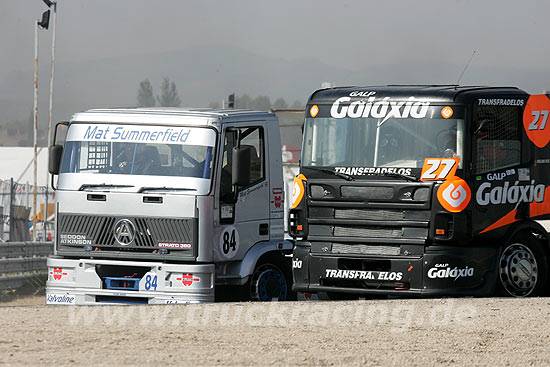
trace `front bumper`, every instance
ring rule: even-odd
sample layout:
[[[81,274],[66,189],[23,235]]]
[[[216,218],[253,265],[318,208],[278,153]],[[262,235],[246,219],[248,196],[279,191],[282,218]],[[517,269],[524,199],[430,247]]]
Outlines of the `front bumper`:
[[[452,247],[434,246],[428,247],[422,256],[348,256],[312,253],[310,242],[299,241],[295,243],[293,258],[293,291],[313,293],[322,292],[351,293],[361,295],[407,295],[411,296],[446,295],[488,295],[493,292],[496,279],[496,269],[497,249],[490,247]]]
[[[89,259],[66,259],[51,257],[47,259],[48,273],[48,279],[46,285],[46,304],[57,304],[93,305],[102,304],[168,304],[214,302],[214,276],[215,268],[213,264],[166,264],[155,262],[118,261]],[[108,272],[98,270],[102,268],[111,271],[113,276],[109,276]]]

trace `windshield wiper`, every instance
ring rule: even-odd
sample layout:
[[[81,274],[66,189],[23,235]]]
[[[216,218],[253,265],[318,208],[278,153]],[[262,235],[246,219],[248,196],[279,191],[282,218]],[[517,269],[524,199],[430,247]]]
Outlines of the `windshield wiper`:
[[[330,169],[319,167],[311,166],[309,166],[304,168],[311,169],[327,173],[343,178],[349,181],[351,181],[355,180],[352,176],[344,173],[338,172],[335,171]]]
[[[393,177],[402,178],[408,181],[417,182],[420,180],[417,177],[403,174],[392,172],[383,172],[385,173],[381,173],[381,175],[386,176]]]
[[[168,187],[167,187],[163,186],[164,187],[141,187],[138,191],[138,193],[150,192],[165,191],[175,192],[178,191],[197,191],[197,189],[191,188]]]
[[[84,184],[80,186],[79,191],[85,191],[86,189],[93,188],[124,188],[135,187],[132,185],[110,184],[107,184],[104,183],[100,184]]]

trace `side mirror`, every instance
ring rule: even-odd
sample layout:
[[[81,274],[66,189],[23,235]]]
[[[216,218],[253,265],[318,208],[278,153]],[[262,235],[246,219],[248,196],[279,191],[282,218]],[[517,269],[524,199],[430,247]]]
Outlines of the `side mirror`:
[[[232,164],[232,185],[243,186],[247,185],[250,181],[251,154],[251,149],[247,146],[243,146],[239,147],[233,147]]]
[[[62,155],[63,150],[63,146],[61,145],[54,145],[49,148],[49,173],[53,175],[58,175],[60,170],[61,157]]]

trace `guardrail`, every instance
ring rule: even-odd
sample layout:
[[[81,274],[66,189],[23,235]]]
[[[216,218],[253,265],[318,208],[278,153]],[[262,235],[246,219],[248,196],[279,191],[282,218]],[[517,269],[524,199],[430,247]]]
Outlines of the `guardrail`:
[[[28,279],[44,274],[47,270],[47,256],[53,252],[53,242],[5,242],[0,244],[0,289],[12,289],[20,287]]]

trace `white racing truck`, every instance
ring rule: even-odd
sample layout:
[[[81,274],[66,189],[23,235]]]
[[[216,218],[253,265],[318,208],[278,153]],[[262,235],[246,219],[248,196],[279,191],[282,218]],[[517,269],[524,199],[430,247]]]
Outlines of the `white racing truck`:
[[[52,185],[57,177],[56,198],[56,233],[54,255],[48,258],[47,304],[80,304],[133,303],[156,304],[210,302],[216,299],[261,300],[286,300],[296,298],[291,289],[291,263],[292,243],[284,240],[284,201],[279,123],[273,113],[232,110],[180,109],[115,109],[93,110],[75,114],[70,122],[57,124],[55,142],[50,149],[49,169],[52,174]]]

